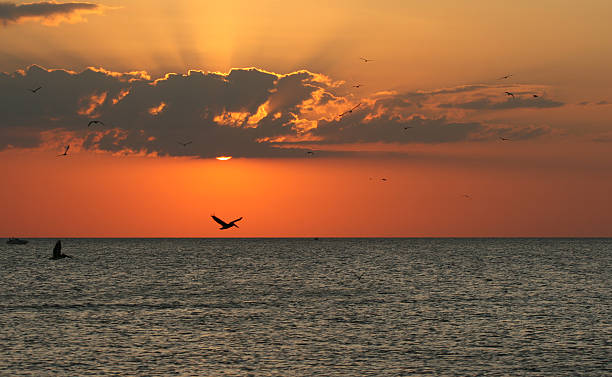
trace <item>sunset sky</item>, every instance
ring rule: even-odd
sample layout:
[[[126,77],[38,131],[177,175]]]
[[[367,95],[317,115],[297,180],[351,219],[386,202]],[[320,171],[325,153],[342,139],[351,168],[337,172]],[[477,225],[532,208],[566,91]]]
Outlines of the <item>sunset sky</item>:
[[[247,1],[132,0],[128,1],[56,2],[0,1],[0,166],[2,171],[0,236],[37,237],[295,237],[612,236],[612,27],[612,2],[608,0],[556,0],[526,1],[455,0]],[[228,221],[243,216],[239,229],[220,231],[209,215],[214,214]],[[90,119],[104,122],[87,127]],[[233,156],[222,162],[217,156]]]

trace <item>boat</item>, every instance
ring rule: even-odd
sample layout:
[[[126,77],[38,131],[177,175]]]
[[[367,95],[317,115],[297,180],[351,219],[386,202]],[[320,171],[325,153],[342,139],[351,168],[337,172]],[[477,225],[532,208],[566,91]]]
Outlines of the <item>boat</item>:
[[[26,240],[21,239],[17,238],[9,238],[6,243],[8,244],[15,245],[24,245],[28,243],[28,241]]]

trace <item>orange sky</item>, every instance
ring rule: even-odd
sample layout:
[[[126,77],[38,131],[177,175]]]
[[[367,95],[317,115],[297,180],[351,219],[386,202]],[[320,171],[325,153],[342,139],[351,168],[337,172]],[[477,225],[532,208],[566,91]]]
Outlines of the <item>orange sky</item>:
[[[606,0],[574,1],[457,2],[369,1],[305,2],[277,1],[250,2],[134,1],[93,1],[99,7],[40,17],[20,17],[0,11],[0,81],[0,166],[6,182],[0,188],[4,216],[0,219],[0,236],[47,237],[139,237],[488,236],[612,236],[612,90],[612,36],[608,26],[612,3]],[[239,228],[221,232],[209,217],[213,213],[227,221],[244,215]],[[277,153],[273,141],[280,141],[283,148],[309,148],[315,155]],[[150,79],[132,83],[117,72],[145,71]],[[203,75],[177,76],[152,82],[170,72],[186,74],[189,69],[201,70]],[[236,84],[236,91],[218,91],[216,79]],[[218,162],[213,156],[243,151],[242,157]],[[359,110],[343,119],[336,116],[361,102]],[[108,124],[87,128],[88,119],[102,119]],[[55,158],[70,143],[70,157]],[[35,96],[25,90],[38,85],[44,86]],[[15,74],[35,63],[42,68]],[[187,148],[177,145],[176,141],[194,140]],[[233,72],[232,68],[254,67],[258,70]],[[514,74],[509,80],[497,80],[505,74]],[[376,61],[363,64],[363,55]],[[516,93],[516,99],[505,95],[504,91]],[[105,69],[85,72],[89,66]]]

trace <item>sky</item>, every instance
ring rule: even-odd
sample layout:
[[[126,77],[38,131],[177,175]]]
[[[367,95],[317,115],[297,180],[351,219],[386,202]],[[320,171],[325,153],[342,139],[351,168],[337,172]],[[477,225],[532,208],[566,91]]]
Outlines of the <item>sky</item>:
[[[612,237],[612,80],[612,30],[609,25],[612,3],[606,0],[559,0],[496,2],[485,0],[449,1],[384,0],[378,1],[189,1],[134,0],[128,1],[54,2],[0,1],[0,167],[6,182],[0,186],[0,236],[41,237]],[[211,214],[229,221],[243,216],[238,228],[220,231]],[[224,162],[215,157],[233,156]]]

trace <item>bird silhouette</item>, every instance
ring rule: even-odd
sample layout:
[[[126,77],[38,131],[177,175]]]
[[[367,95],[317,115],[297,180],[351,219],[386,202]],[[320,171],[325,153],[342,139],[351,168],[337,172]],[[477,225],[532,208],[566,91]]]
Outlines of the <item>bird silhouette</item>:
[[[26,89],[33,93],[35,93],[41,89],[43,87],[41,86],[38,87],[34,89]]]
[[[513,76],[513,74],[508,74],[510,75],[501,76],[503,77],[498,78],[498,80],[502,80],[507,79]]]
[[[499,137],[500,140],[505,141],[510,141],[512,140],[507,138],[501,137]]]
[[[386,182],[388,181],[387,178],[382,178],[381,181]]]
[[[508,96],[512,96],[510,97],[515,98],[515,95],[513,93],[506,91],[507,92],[503,92]]]
[[[184,143],[182,142],[178,142],[178,144],[183,145],[181,146],[185,147],[193,142],[191,141],[189,141]]]
[[[60,154],[55,157],[66,156],[67,156],[67,153],[70,147],[70,145],[67,145],[65,148],[65,150],[63,154]]]
[[[55,245],[53,251],[52,257],[49,259],[54,260],[65,258],[72,258],[72,256],[64,254],[61,251],[62,247],[61,240],[58,240]]]
[[[314,152],[312,151],[308,151],[305,153],[309,156],[313,156],[314,154]]]
[[[89,120],[88,127],[89,127],[96,124],[105,125],[102,121],[96,120],[91,120],[90,122]]]
[[[533,96],[532,94],[533,98],[537,98],[540,96],[537,94],[533,94]]]
[[[355,88],[359,88],[364,85],[362,84],[357,84],[352,86]]]
[[[361,103],[359,103],[359,104],[350,109],[339,115],[339,117],[342,117],[353,112],[356,109],[361,106]]]
[[[235,227],[240,228],[235,224],[238,220],[239,222],[243,217],[237,218],[239,219],[234,220],[229,223],[227,223],[222,220],[214,215],[211,215],[214,221],[221,225],[221,228],[218,229],[223,230],[228,229],[232,227]]]
[[[472,198],[470,195],[464,194],[463,197],[471,200]]]
[[[360,56],[360,60],[361,60],[365,63],[375,61],[375,60],[365,58],[361,57]]]
[[[404,129],[405,130],[413,128],[413,126],[405,126]]]

